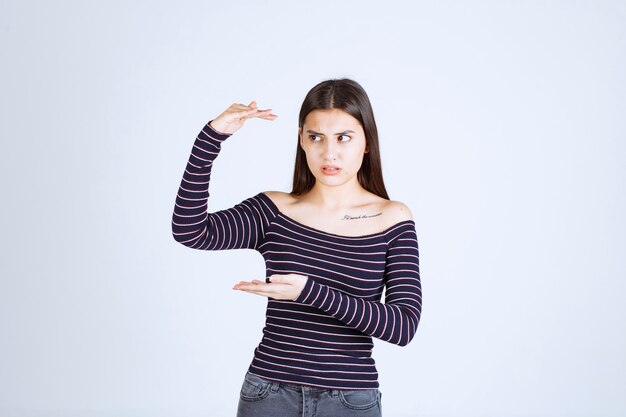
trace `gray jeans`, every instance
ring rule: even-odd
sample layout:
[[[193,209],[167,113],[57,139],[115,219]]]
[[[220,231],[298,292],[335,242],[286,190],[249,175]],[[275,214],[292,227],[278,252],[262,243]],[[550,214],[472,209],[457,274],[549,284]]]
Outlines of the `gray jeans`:
[[[381,392],[377,389],[355,390],[342,390],[321,388],[273,381],[268,380],[247,372],[241,390],[237,413],[237,417],[381,417]]]

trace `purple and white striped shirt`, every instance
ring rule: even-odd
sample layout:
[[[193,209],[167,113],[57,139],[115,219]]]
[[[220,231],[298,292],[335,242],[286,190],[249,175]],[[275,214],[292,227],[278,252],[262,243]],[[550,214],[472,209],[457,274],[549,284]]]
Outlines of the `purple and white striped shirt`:
[[[207,124],[195,140],[176,199],[172,223],[173,236],[177,241],[191,248],[204,250],[253,249],[260,252],[266,263],[266,275],[294,273],[309,276],[301,295],[294,301],[268,299],[263,337],[255,352],[249,371],[266,379],[334,389],[363,389],[378,388],[378,375],[372,353],[372,336],[405,347],[415,334],[421,316],[421,290],[418,246],[414,222],[410,220],[401,221],[381,232],[355,237],[344,236],[322,231],[303,224],[283,214],[266,194],[260,193],[228,209],[208,213],[209,183],[212,165],[228,135],[216,132]],[[380,301],[385,288],[385,303]]]

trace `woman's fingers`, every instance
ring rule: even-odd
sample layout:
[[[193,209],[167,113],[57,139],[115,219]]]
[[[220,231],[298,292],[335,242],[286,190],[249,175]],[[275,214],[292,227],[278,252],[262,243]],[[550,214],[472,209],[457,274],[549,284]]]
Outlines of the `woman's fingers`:
[[[233,121],[242,120],[240,121],[247,120],[253,118],[259,118],[267,120],[272,120],[276,119],[276,115],[272,114],[272,109],[260,110],[256,108],[248,109],[241,110],[233,113],[232,118]]]
[[[269,113],[267,114],[264,113],[255,115],[255,117],[257,117],[266,120],[275,120],[278,116],[274,114],[271,113],[271,110],[268,110]]]
[[[233,286],[233,289],[246,290],[258,288],[259,286],[263,286],[268,284],[264,281],[256,280],[257,279],[250,281],[241,281]]]
[[[226,134],[232,134],[241,128],[248,119],[255,117],[267,120],[273,120],[277,117],[271,114],[271,109],[261,110],[257,109],[257,104],[254,99],[248,106],[240,103],[233,103],[221,114],[210,122],[212,128],[219,132]]]
[[[265,281],[255,280],[249,281],[251,282],[242,281],[234,285],[233,289],[252,292],[261,291],[271,293],[275,293],[279,291],[284,290],[284,285],[277,284],[273,283],[266,283]]]
[[[271,115],[272,109],[266,109],[262,110],[258,109],[252,109],[252,111],[248,112],[247,116],[248,118],[255,117],[262,117],[264,116]]]
[[[266,109],[268,110],[261,110],[257,113],[251,116],[252,117],[260,118],[266,120],[275,120],[278,116],[274,114],[273,114],[271,109]]]
[[[272,291],[269,291],[261,289],[253,289],[249,290],[244,290],[244,292],[245,292],[266,297],[276,298],[276,293]]]
[[[219,132],[226,134],[232,134],[241,128],[248,119],[254,118],[258,118],[266,120],[275,120],[278,116],[273,114],[271,109],[258,109],[256,101],[254,99],[248,106],[238,103],[234,103],[226,110],[221,114],[210,122],[212,128]]]
[[[243,282],[234,286],[233,289],[242,291],[262,296],[269,297],[275,297],[277,293],[274,288],[268,287],[269,284],[255,280],[249,283]]]
[[[262,111],[264,111],[259,109],[258,110],[256,101],[252,101],[248,106],[238,103],[234,103],[234,104],[230,106],[229,110],[234,112],[238,112],[254,110]]]
[[[233,115],[235,119],[242,119],[246,118],[251,115],[258,113],[258,109],[254,108],[250,109],[249,108],[247,109],[241,110],[234,113]]]
[[[260,118],[266,120],[275,120],[277,116],[272,114],[272,109],[258,109],[256,101],[252,100],[247,106],[240,103],[234,103],[225,111],[211,122],[213,127],[220,132],[232,134],[233,133],[243,126],[243,125],[248,119],[255,118]]]
[[[302,291],[309,277],[298,274],[274,274],[266,278],[269,282],[255,279],[251,281],[241,281],[233,286],[233,290],[238,290],[279,300],[296,300]]]

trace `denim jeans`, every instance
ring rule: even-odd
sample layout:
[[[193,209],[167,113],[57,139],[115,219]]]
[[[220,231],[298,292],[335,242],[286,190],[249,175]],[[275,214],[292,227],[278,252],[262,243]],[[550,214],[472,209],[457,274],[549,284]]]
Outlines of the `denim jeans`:
[[[381,392],[377,389],[353,390],[342,390],[322,388],[272,381],[260,377],[248,372],[245,376],[241,390],[237,413],[237,417],[381,417]]]

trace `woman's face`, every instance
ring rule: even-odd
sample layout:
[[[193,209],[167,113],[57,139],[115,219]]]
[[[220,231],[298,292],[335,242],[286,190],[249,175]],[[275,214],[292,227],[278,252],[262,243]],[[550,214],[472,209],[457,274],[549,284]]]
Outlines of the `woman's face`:
[[[361,166],[364,154],[368,152],[364,131],[359,121],[349,114],[339,109],[318,110],[310,111],[306,117],[302,128],[299,128],[299,136],[300,144],[306,154],[307,164],[317,181],[330,186],[343,184],[355,178]]]

